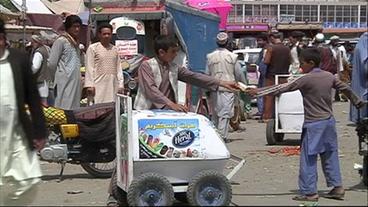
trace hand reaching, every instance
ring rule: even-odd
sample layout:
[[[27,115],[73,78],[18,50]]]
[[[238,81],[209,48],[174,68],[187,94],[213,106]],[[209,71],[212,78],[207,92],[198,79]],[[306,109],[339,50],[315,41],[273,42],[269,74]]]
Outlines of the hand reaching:
[[[169,108],[170,108],[175,111],[182,112],[188,113],[186,112],[188,112],[188,108],[182,105],[171,102],[172,103],[168,104]]]
[[[366,101],[360,101],[355,105],[357,109],[359,109],[363,107],[367,104],[368,104],[368,102]]]
[[[247,88],[244,92],[249,95],[249,96],[254,97],[257,95],[258,91],[258,89],[256,88]]]
[[[124,87],[120,88],[119,86],[117,93],[120,94],[124,94],[125,92],[125,91]]]
[[[230,90],[234,92],[239,90],[240,88],[238,84],[238,83],[231,81],[220,81],[220,86],[221,86]]]

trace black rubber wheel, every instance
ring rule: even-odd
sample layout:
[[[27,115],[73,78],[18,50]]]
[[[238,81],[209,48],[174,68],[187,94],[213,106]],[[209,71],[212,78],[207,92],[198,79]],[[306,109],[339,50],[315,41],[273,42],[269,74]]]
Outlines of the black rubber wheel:
[[[230,183],[226,177],[220,173],[216,171],[212,170],[202,171],[192,179],[188,186],[187,193],[187,199],[189,204],[193,206],[227,206],[230,204],[232,196],[232,189]]]
[[[113,160],[113,161],[105,163],[81,163],[81,167],[89,174],[96,178],[111,178],[112,174],[112,173],[116,167],[116,159]]]
[[[112,194],[114,198],[118,201],[119,206],[126,206],[128,205],[127,200],[127,193],[123,190],[117,185],[117,173],[114,173],[112,179]]]
[[[364,155],[363,158],[363,165],[362,178],[363,184],[366,186],[368,186],[368,155]]]
[[[173,188],[169,181],[163,176],[159,175],[155,173],[146,173],[134,179],[129,187],[127,195],[128,202],[129,206],[171,206],[174,201],[174,193]]]
[[[275,121],[274,119],[270,119],[267,123],[266,130],[266,136],[267,144],[270,145],[274,145],[278,143],[276,142],[282,142],[284,138],[284,133],[275,133]]]

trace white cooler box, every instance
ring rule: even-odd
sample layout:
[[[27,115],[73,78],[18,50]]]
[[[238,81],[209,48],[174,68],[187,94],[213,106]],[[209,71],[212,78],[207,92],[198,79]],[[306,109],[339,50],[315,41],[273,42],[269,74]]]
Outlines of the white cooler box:
[[[289,92],[281,94],[281,95],[278,99],[276,108],[277,106],[276,118],[278,118],[281,125],[280,128],[280,132],[290,132],[301,133],[304,120],[304,112],[303,99],[300,91],[298,89],[297,91]]]

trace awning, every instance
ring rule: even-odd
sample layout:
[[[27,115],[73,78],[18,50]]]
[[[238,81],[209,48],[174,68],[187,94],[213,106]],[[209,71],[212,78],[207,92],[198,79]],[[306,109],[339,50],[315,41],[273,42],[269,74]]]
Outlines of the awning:
[[[186,0],[186,4],[192,7],[212,13],[216,14],[220,16],[220,23],[219,28],[222,29],[226,29],[227,19],[227,17],[229,13],[232,8],[232,5],[228,2],[224,0]]]
[[[47,0],[41,0],[41,2],[45,5],[54,13],[59,15],[63,13],[78,14],[82,12],[87,10],[87,9],[84,5],[84,1],[82,0],[63,0],[55,1],[51,2]]]
[[[61,15],[51,14],[27,14],[27,24],[30,25],[43,27],[47,27],[51,28],[56,31],[59,32],[63,31],[64,29],[63,23],[63,19]]]
[[[30,40],[31,35],[36,34],[42,35],[46,38],[50,40],[51,40],[57,37],[58,35],[52,28],[48,27],[32,26],[26,25],[25,29],[26,40]],[[18,41],[19,39],[23,39],[23,26],[19,25],[7,24],[5,24],[5,29],[8,34],[7,37],[8,40],[13,41]]]
[[[146,19],[150,20],[155,19],[159,19],[164,18],[164,15],[165,9],[164,5],[159,6],[155,5],[142,4],[134,7],[129,6],[111,7],[100,7],[100,10],[92,10],[91,16],[92,15],[94,20],[100,21],[104,21],[109,20],[116,17],[120,17],[122,16],[134,19],[146,20]]]
[[[368,31],[368,28],[324,28],[323,31],[323,33],[363,33]]]
[[[15,13],[11,11],[2,5],[0,3],[0,18],[5,20],[6,21],[11,20],[9,19],[14,19],[20,17],[20,14],[19,13]]]
[[[227,24],[226,27],[226,31],[233,32],[265,32],[269,31],[269,25],[264,23],[243,23],[241,24]]]
[[[40,1],[42,0],[26,0],[26,5],[27,9],[26,12],[29,13],[47,14],[52,14],[52,12]],[[22,11],[21,7],[22,5],[22,0],[11,0],[11,3],[20,11]]]
[[[299,23],[283,24],[279,23],[276,25],[276,29],[279,30],[322,30],[323,28],[322,24],[316,23],[317,24],[307,23]]]

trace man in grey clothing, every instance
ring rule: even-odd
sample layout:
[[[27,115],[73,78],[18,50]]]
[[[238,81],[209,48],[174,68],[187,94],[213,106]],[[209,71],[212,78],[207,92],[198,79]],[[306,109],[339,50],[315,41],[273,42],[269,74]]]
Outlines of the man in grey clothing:
[[[55,107],[58,107],[67,110],[71,110],[80,107],[81,93],[82,88],[81,83],[81,76],[80,69],[81,65],[80,58],[80,54],[78,37],[82,23],[81,19],[75,15],[71,15],[66,18],[64,25],[66,32],[58,37],[55,41],[51,49],[50,56],[48,62],[48,66],[54,76]]]

